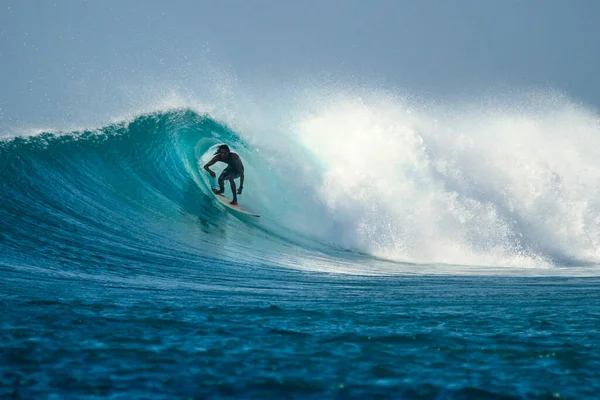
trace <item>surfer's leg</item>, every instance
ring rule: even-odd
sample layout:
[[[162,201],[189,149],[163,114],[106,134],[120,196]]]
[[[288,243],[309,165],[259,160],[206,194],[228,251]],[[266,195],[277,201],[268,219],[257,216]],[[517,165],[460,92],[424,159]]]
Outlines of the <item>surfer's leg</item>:
[[[233,173],[228,176],[228,180],[229,179],[233,197],[233,199],[231,203],[232,204],[234,205],[237,204],[237,190],[235,180],[234,181],[235,177]]]
[[[218,179],[219,191],[215,193],[223,194],[224,192],[224,182],[228,177],[229,173],[226,168],[220,175]]]

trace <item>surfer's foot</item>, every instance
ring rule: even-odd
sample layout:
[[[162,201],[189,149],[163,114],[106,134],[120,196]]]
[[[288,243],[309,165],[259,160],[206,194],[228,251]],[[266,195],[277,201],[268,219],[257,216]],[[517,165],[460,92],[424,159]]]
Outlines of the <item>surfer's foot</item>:
[[[218,194],[222,194],[224,193],[224,189],[218,190],[214,188],[212,188],[213,193]]]
[[[233,200],[229,203],[232,205],[238,205],[238,203],[236,199]]]

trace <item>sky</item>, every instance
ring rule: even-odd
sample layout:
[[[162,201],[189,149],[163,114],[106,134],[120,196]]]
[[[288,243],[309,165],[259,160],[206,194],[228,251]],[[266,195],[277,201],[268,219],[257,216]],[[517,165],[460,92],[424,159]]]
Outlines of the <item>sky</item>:
[[[219,1],[181,0],[160,1],[154,0],[0,0],[0,130],[19,124],[43,124],[66,119],[83,120],[87,114],[118,112],[118,107],[133,106],[126,93],[150,86],[201,92],[201,81],[232,81],[260,92],[261,87],[278,87],[311,80],[335,80],[351,85],[373,85],[435,98],[474,96],[491,88],[503,87],[560,91],[577,102],[597,110],[600,105],[600,53],[597,48],[600,35],[600,2],[595,0],[305,0],[223,0]]]

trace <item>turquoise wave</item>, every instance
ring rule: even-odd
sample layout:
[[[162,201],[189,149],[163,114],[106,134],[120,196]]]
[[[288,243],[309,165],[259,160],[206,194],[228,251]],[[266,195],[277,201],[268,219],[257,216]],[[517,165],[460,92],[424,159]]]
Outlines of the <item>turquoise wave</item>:
[[[261,210],[267,215],[263,222],[230,214],[217,204],[210,190],[211,183],[208,174],[201,172],[201,165],[217,144],[227,143],[239,154],[248,166],[247,191],[251,195],[241,197],[248,208],[260,209],[260,181],[263,177],[253,176],[253,164],[265,164],[234,131],[208,116],[187,109],[141,115],[129,121],[107,126],[100,129],[65,133],[44,133],[26,138],[11,138],[0,143],[0,194],[3,200],[0,210],[0,234],[2,238],[2,264],[43,268],[60,274],[91,273],[108,265],[114,276],[126,276],[129,269],[146,268],[171,268],[212,258],[240,262],[271,262],[275,256],[278,265],[298,265],[297,258],[310,251],[338,251],[324,244],[277,225],[273,210]]]
[[[433,139],[425,148],[423,139],[397,143],[402,152],[370,171],[358,166],[365,157],[360,144],[363,132],[327,132],[331,124],[328,119],[304,132],[305,143],[282,136],[262,135],[260,144],[247,142],[253,136],[236,130],[209,115],[186,108],[138,115],[134,118],[97,129],[68,132],[46,132],[27,137],[4,138],[0,143],[0,266],[37,269],[58,274],[93,274],[108,267],[108,277],[126,277],[131,269],[163,269],[168,275],[183,268],[206,268],[206,260],[332,272],[369,273],[438,272],[442,266],[449,273],[493,273],[520,256],[534,266],[537,258],[570,268],[588,265],[576,246],[570,253],[552,244],[552,231],[542,230],[546,209],[507,209],[507,201],[517,204],[520,198],[488,187],[498,179],[486,181],[486,176],[507,178],[502,170],[487,174],[474,172],[468,156],[454,161]],[[246,168],[246,183],[240,204],[262,215],[260,219],[230,213],[214,199],[210,189],[215,183],[201,168],[220,143],[227,143],[241,156]],[[451,251],[440,261],[410,261],[417,252],[423,260],[439,258],[455,246],[465,253]],[[477,263],[486,256],[500,260],[495,264]],[[422,164],[410,166],[422,157]],[[561,205],[561,197],[552,197]],[[408,138],[419,137],[415,131]]]

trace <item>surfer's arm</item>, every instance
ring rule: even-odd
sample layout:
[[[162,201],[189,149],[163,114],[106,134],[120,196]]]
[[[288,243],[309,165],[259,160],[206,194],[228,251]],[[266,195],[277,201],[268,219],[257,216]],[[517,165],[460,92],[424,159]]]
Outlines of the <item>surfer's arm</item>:
[[[208,163],[204,165],[204,169],[210,173],[213,178],[217,175],[209,168],[209,167],[216,163],[218,160],[218,156],[216,156],[208,162]]]

